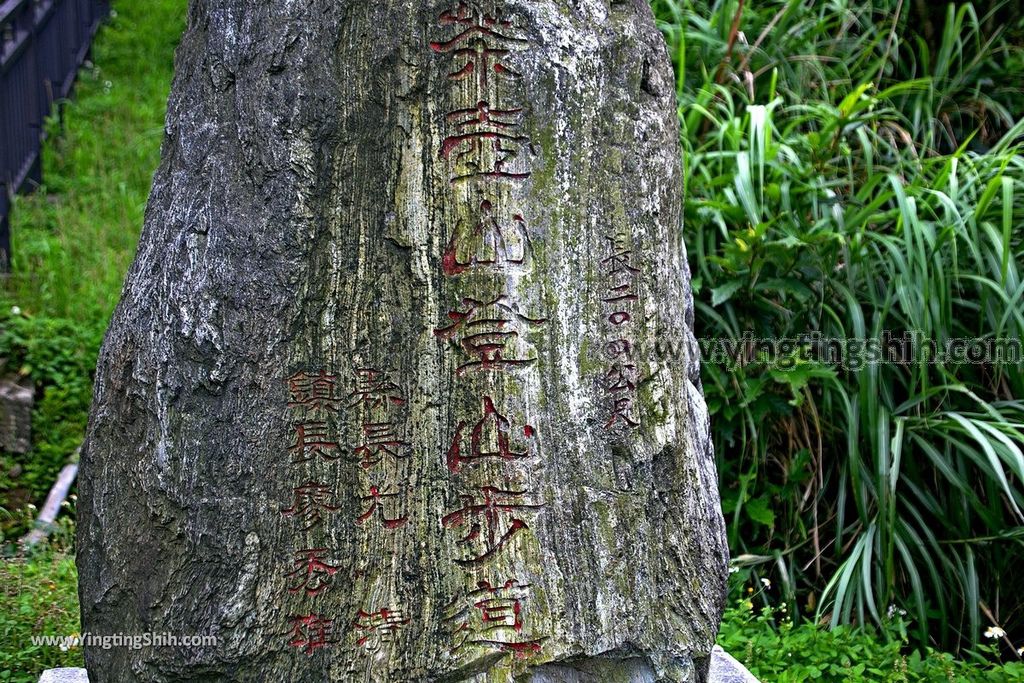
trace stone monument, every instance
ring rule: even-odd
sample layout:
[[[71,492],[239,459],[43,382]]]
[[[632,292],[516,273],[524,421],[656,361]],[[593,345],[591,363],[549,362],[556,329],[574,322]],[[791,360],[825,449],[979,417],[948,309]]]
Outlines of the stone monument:
[[[83,633],[168,634],[178,646],[84,650],[92,683],[112,681],[704,681],[723,603],[728,557],[692,327],[693,313],[681,223],[681,170],[675,93],[665,46],[644,0],[389,1],[191,0],[189,26],[178,51],[162,154],[137,255],[101,353],[92,418],[81,462],[78,545]],[[684,350],[681,358],[658,358],[655,343]]]

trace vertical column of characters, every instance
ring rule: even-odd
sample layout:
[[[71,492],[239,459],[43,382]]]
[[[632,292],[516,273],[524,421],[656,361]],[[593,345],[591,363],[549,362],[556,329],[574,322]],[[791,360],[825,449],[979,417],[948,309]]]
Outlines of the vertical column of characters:
[[[408,530],[408,467],[411,460],[412,446],[405,436],[407,402],[400,386],[393,380],[391,371],[383,366],[361,366],[354,358],[350,391],[347,397],[347,408],[355,423],[350,453],[359,473],[358,505],[354,523],[365,534],[363,546],[375,557],[356,557],[357,576],[369,576],[371,566],[383,566],[382,556],[395,552],[398,534]],[[411,621],[402,604],[396,604],[397,586],[392,575],[370,576],[371,582],[365,593],[365,603],[358,608],[350,623],[355,656],[349,661],[350,675],[363,674],[376,681],[376,674],[387,675],[387,671],[375,671],[375,663],[386,659]]]
[[[530,624],[531,584],[507,568],[513,563],[501,561],[512,543],[529,534],[532,518],[544,508],[516,470],[540,455],[538,429],[510,415],[497,380],[530,371],[540,360],[527,335],[542,330],[548,321],[542,316],[525,314],[514,287],[517,277],[532,270],[533,249],[524,213],[512,204],[507,185],[524,183],[530,176],[531,141],[524,128],[528,113],[523,104],[508,98],[521,76],[510,64],[512,54],[530,46],[513,17],[497,8],[470,2],[457,2],[438,16],[429,48],[436,54],[443,76],[456,94],[452,108],[443,114],[444,135],[438,150],[456,203],[473,197],[455,213],[468,217],[448,229],[440,270],[458,294],[458,303],[434,330],[434,335],[459,357],[455,362],[455,384],[478,413],[456,423],[444,458],[450,476],[460,492],[459,502],[439,520],[456,546],[456,563],[466,572],[463,590],[446,605],[443,618],[451,638],[451,653],[457,657],[482,649],[529,656],[540,651],[545,637],[534,632]]]
[[[607,249],[600,265],[602,276],[601,298],[608,341],[604,348],[607,363],[601,382],[606,401],[604,428],[608,430],[632,429],[640,425],[634,407],[639,377],[630,335],[633,315],[632,311],[638,300],[636,281],[641,272],[634,264],[630,235],[624,230],[605,235]]]
[[[292,552],[283,571],[287,594],[285,602],[290,612],[288,619],[288,645],[308,655],[338,643],[334,618],[321,609],[323,595],[334,588],[334,578],[340,568],[336,551],[327,546],[324,525],[342,509],[332,483],[331,471],[343,454],[339,439],[342,402],[338,375],[325,369],[313,370],[303,369],[293,374],[286,380],[287,406],[290,440],[287,455],[294,476],[291,502],[279,511],[292,525]]]

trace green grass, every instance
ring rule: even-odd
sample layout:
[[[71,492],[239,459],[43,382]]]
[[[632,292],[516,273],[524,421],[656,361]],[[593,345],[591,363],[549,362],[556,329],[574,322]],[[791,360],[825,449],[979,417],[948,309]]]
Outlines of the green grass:
[[[153,173],[158,163],[168,90],[172,74],[174,48],[184,27],[185,3],[179,0],[152,0],[148,2],[114,1],[115,17],[102,27],[91,57],[95,66],[82,71],[72,100],[65,105],[62,123],[52,122],[43,156],[44,184],[35,195],[19,198],[14,208],[12,230],[12,276],[3,295],[27,314],[64,318],[91,327],[104,327],[119,296],[122,280],[134,254]]]
[[[984,646],[968,661],[954,659],[951,655],[931,650],[922,653],[912,648],[907,640],[908,622],[898,612],[888,615],[880,628],[857,629],[846,626],[830,629],[805,621],[795,624],[773,588],[758,584],[758,591],[751,587],[726,611],[718,642],[764,682],[793,683],[808,681],[867,683],[955,681],[986,683],[1018,683],[1024,681],[1024,663],[999,661],[999,652],[990,644]],[[30,556],[20,556],[0,565],[0,681],[34,683],[43,670],[58,666],[82,666],[82,651],[75,647],[63,651],[56,646],[31,645],[31,636],[67,636],[80,634],[76,586],[77,575],[70,551],[72,526],[66,517],[50,543]],[[736,582],[734,592],[738,594],[742,586]]]
[[[686,175],[686,235],[697,298],[698,335],[728,339],[796,337],[808,333],[867,342],[914,329],[927,339],[1021,337],[1024,332],[1024,232],[1024,162],[1020,153],[1024,104],[1024,19],[1007,3],[960,3],[954,8],[911,0],[763,0],[652,0],[676,67]],[[786,368],[754,356],[742,364],[710,361],[703,366],[731,543],[744,586],[770,577],[774,592],[756,591],[728,613],[721,640],[768,680],[1019,680],[1015,649],[1024,643],[1024,573],[1024,373],[1019,362],[833,365],[814,358],[806,344],[789,348]],[[61,127],[51,126],[44,153],[46,186],[14,208],[13,275],[0,290],[0,371],[22,373],[39,386],[35,448],[27,458],[0,454],[0,523],[9,538],[25,530],[24,504],[40,499],[83,433],[96,352],[135,247],[160,142],[173,47],[184,24],[185,0],[123,0],[96,44],[96,69],[85,71]],[[52,605],[71,608],[70,595],[47,603],[43,574],[73,580],[60,552],[44,560],[5,565],[5,602],[3,629],[22,633]],[[3,652],[0,667],[44,666],[56,654]],[[983,637],[993,624],[1006,629],[1010,643]]]
[[[62,120],[50,120],[43,152],[44,184],[33,194],[16,198],[12,220],[12,274],[0,288],[0,375],[16,374],[33,381],[37,389],[32,452],[24,455],[0,453],[0,535],[13,538],[26,531],[18,510],[30,502],[40,505],[61,466],[72,456],[84,436],[97,351],[135,249],[153,173],[158,163],[166,101],[172,74],[173,50],[184,27],[186,4],[183,0],[115,1],[115,16],[102,27],[93,48],[93,65],[81,71],[73,99],[62,107]]]
[[[21,555],[0,562],[0,681],[15,683],[35,683],[44,669],[59,667],[83,666],[81,648],[62,649],[58,647],[31,643],[32,636],[68,636],[78,634],[80,629],[77,588],[77,573],[71,548],[73,541],[73,526],[66,516],[49,542],[29,556]]]

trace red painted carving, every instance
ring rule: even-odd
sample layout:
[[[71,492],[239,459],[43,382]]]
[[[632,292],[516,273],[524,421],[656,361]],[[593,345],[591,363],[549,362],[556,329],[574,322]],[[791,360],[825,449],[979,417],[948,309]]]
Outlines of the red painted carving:
[[[338,377],[323,370],[313,375],[302,370],[288,378],[289,408],[304,407],[314,409],[323,409],[337,411],[342,398],[338,394]]]
[[[303,592],[307,595],[312,596],[319,594],[330,586],[333,575],[338,571],[339,567],[333,566],[324,561],[323,557],[328,551],[324,548],[296,550],[294,563],[295,569],[284,576],[289,580],[288,592]]]
[[[458,473],[463,463],[471,464],[476,461],[487,458],[491,458],[509,461],[530,457],[526,450],[521,451],[513,450],[510,444],[510,421],[495,409],[492,397],[484,396],[482,400],[482,417],[470,429],[465,421],[459,423],[447,455],[447,464],[450,471]],[[536,432],[532,426],[526,425],[523,430],[525,438],[532,438]]]
[[[289,448],[292,458],[291,463],[302,463],[319,457],[329,461],[335,460],[341,456],[339,444],[329,436],[329,429],[327,423],[322,421],[311,421],[295,424],[295,439]]]
[[[486,14],[482,9],[468,2],[460,2],[451,9],[440,15],[438,23],[442,28],[455,27],[455,34],[446,40],[431,41],[430,46],[434,52],[452,54],[456,61],[454,69],[447,77],[453,80],[461,80],[475,76],[480,91],[486,90],[491,72],[505,77],[518,75],[501,60],[513,49],[525,45],[526,41],[513,34],[513,22],[507,18]]]
[[[608,342],[605,346],[605,351],[609,359],[628,358],[632,349],[631,343],[625,339],[617,339]]]
[[[358,458],[362,467],[368,469],[378,464],[387,457],[396,460],[408,457],[410,453],[410,444],[399,439],[396,433],[396,426],[389,422],[366,422],[361,425],[362,433],[362,441],[353,451]]]
[[[434,333],[438,338],[457,340],[467,354],[474,359],[461,365],[456,372],[460,374],[473,370],[507,370],[536,363],[536,357],[526,357],[528,350],[521,347],[528,346],[520,333],[541,326],[547,319],[535,319],[524,316],[511,306],[508,297],[501,296],[486,302],[471,298],[463,298],[461,311],[449,311],[448,316],[453,322],[449,326],[435,329]]]
[[[615,361],[605,374],[603,382],[605,388],[608,392],[615,393],[626,391],[636,391],[638,376],[637,366],[634,364],[625,364]]]
[[[392,406],[402,406],[406,400],[402,397],[400,387],[390,379],[387,371],[371,368],[359,368],[354,371],[355,377],[355,389],[349,394],[350,408],[360,404],[365,408],[372,411],[378,411],[386,409]]]
[[[454,231],[443,256],[443,269],[446,275],[453,276],[473,268],[499,268],[507,266],[522,266],[526,261],[530,247],[524,219],[518,214],[514,216],[511,224],[502,225],[493,214],[492,204],[484,199],[480,205],[480,219],[467,232],[461,225]]]
[[[400,504],[398,493],[383,493],[375,486],[371,486],[369,495],[361,497],[361,501],[369,507],[356,518],[356,522],[361,525],[374,517],[379,517],[382,525],[385,529],[395,529],[407,524],[408,516],[388,517],[385,507],[393,508]]]
[[[374,368],[359,368],[354,371],[354,389],[349,395],[349,408],[358,408],[362,416],[361,431],[361,441],[352,449],[364,469],[368,469],[378,464],[386,458],[396,460],[408,457],[411,446],[399,436],[397,423],[393,420],[394,412],[406,403],[401,393],[400,387],[390,379],[387,371]]]
[[[608,287],[607,291],[609,295],[601,300],[606,303],[619,303],[627,301],[635,301],[638,299],[637,295],[630,292],[628,288],[632,285],[623,285],[616,287]]]
[[[631,317],[629,313],[624,311],[617,311],[608,316],[608,321],[612,324],[618,326],[622,325],[630,321]]]
[[[540,652],[543,638],[523,638],[524,622],[523,614],[530,586],[511,578],[502,584],[494,585],[485,580],[479,582],[476,589],[447,606],[444,620],[450,625],[454,653],[471,646],[483,647],[525,656]]]
[[[301,520],[304,525],[304,530],[309,530],[321,524],[325,514],[338,511],[341,507],[334,504],[334,496],[330,488],[326,485],[310,481],[294,489],[294,501],[290,508],[281,509],[282,514],[289,516],[294,516]]]
[[[626,308],[638,300],[636,292],[636,278],[641,271],[633,265],[633,257],[628,233],[620,232],[605,237],[609,245],[610,255],[601,260],[605,288],[602,300],[611,312],[607,316],[607,323],[622,331],[632,320],[632,315]],[[629,427],[636,427],[640,423],[633,416],[634,394],[639,382],[638,367],[631,361],[632,344],[622,337],[606,343],[604,352],[612,362],[602,378],[602,384],[610,399],[610,415],[604,426],[606,430],[620,424]]]
[[[318,649],[338,642],[333,639],[333,620],[318,614],[308,614],[289,617],[291,631],[289,645],[303,650],[306,654],[311,655]]]
[[[603,427],[608,430],[620,422],[630,427],[637,427],[640,423],[631,415],[633,404],[633,400],[632,396],[625,396],[616,398],[612,402],[612,411],[610,417]]]
[[[454,110],[446,115],[446,122],[458,131],[473,130],[481,128],[495,132],[508,131],[517,131],[520,127],[523,112],[523,108],[503,109],[496,109],[491,107],[489,101],[481,100],[473,107]]]
[[[467,551],[469,557],[455,561],[464,566],[473,566],[481,564],[495,556],[518,534],[529,528],[526,522],[516,515],[538,511],[544,505],[522,502],[523,497],[529,492],[504,490],[491,486],[483,486],[476,489],[476,495],[462,495],[463,507],[444,516],[441,521],[445,528],[469,528],[459,542]]]
[[[446,121],[454,131],[442,141],[439,152],[440,158],[449,160],[453,165],[455,175],[450,179],[454,182],[475,177],[503,178],[517,180],[527,178],[530,174],[518,159],[523,148],[529,144],[530,139],[521,132],[521,121],[524,110],[520,108],[504,109],[494,108],[487,100],[481,100],[473,107],[454,110],[446,115]]]
[[[365,650],[373,652],[378,651],[386,643],[394,639],[396,633],[410,623],[410,619],[405,617],[401,609],[382,609],[375,612],[368,612],[360,609],[352,625],[357,632],[356,644]]]

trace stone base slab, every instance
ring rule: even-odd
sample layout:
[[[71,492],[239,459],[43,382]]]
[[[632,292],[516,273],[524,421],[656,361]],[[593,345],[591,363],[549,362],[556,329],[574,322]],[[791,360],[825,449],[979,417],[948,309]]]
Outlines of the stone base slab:
[[[713,650],[708,683],[759,683],[757,679],[738,661],[717,645]],[[84,668],[61,668],[44,671],[38,683],[89,683],[87,672]],[[617,683],[611,681],[607,683]]]

